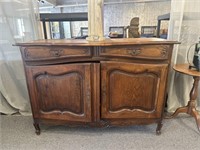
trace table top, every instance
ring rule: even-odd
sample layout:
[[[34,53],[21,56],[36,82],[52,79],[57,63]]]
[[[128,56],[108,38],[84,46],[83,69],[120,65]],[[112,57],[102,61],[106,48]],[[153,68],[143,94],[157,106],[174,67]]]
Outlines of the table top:
[[[142,45],[146,44],[147,45],[152,44],[156,45],[155,44],[163,45],[161,44],[167,45],[180,44],[180,42],[157,38],[115,38],[106,38],[105,40],[101,41],[88,41],[84,39],[49,39],[37,40],[21,43],[17,43],[14,45],[19,46],[50,46],[54,45],[61,46],[99,46],[122,45]]]
[[[177,64],[172,68],[176,71],[187,75],[200,77],[200,72],[198,72],[198,71],[193,69],[189,69],[189,64]]]

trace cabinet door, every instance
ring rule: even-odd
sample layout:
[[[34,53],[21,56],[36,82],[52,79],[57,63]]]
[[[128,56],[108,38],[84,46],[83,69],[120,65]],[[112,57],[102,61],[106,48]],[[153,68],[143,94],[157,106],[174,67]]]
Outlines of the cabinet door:
[[[28,78],[27,82],[28,82],[29,91],[31,102],[33,114],[34,118],[51,119],[63,120],[76,121],[82,121],[87,122],[91,121],[91,64],[87,63],[88,64],[74,64],[60,65],[42,66],[38,66],[26,67],[27,74]]]
[[[125,118],[160,118],[162,113],[164,100],[165,96],[165,92],[168,64],[139,64],[133,63],[101,62],[101,103],[102,101],[101,110],[101,117],[104,118],[120,118],[118,119]]]

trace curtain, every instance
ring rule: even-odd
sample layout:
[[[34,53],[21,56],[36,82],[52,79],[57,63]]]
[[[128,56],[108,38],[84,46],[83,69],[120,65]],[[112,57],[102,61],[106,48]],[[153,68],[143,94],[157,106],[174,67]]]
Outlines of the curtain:
[[[37,1],[33,0],[11,0],[7,1],[0,1],[0,112],[6,114],[10,114],[19,113],[25,115],[31,114],[31,110],[30,105],[28,93],[22,61],[20,52],[19,47],[13,45],[18,42],[23,42],[40,38],[41,29],[40,28],[38,18],[39,14]]]
[[[195,48],[194,44],[198,42],[200,39],[199,40],[200,34],[200,1],[198,0],[172,0],[171,3],[170,20],[169,25],[168,38],[171,40],[176,40],[181,42],[181,44],[174,47],[174,50],[172,60],[172,66],[176,64],[187,63],[193,64],[192,63],[192,57],[194,53],[194,48]],[[169,78],[167,109],[168,112],[174,112],[178,107],[187,105],[187,103],[189,99],[189,94],[193,84],[193,78],[190,76],[175,72],[173,69],[171,69]],[[197,100],[197,109],[200,110],[200,86],[198,90],[199,94]]]

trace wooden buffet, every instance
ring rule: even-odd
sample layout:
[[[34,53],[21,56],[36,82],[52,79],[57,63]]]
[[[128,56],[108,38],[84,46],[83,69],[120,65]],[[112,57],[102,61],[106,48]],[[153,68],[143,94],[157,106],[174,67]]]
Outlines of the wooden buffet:
[[[23,60],[29,93],[36,133],[40,135],[40,129],[39,124],[61,124],[76,125],[105,126],[118,126],[140,124],[146,124],[157,123],[156,133],[160,135],[161,131],[165,102],[166,100],[166,90],[168,73],[172,55],[173,45],[178,42],[154,38],[131,38],[129,39],[109,39],[99,42],[91,42],[84,40],[40,40],[24,43],[15,44],[21,47],[20,48]]]

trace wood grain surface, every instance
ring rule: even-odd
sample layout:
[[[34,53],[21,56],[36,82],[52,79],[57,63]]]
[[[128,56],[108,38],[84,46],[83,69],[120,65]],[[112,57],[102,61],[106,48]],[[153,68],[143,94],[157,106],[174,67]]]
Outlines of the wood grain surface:
[[[193,69],[189,69],[189,64],[177,64],[172,68],[178,72],[182,73],[187,75],[200,77],[200,72],[196,71],[198,70]]]

